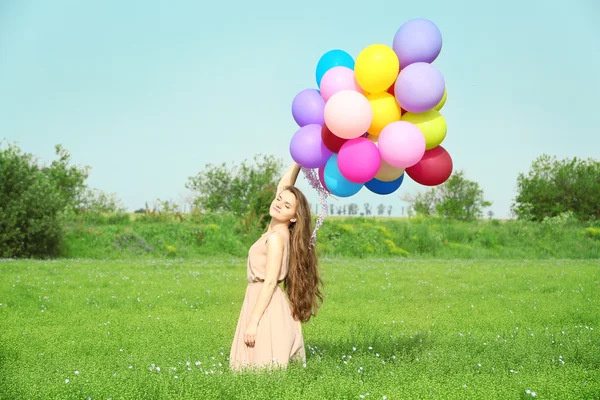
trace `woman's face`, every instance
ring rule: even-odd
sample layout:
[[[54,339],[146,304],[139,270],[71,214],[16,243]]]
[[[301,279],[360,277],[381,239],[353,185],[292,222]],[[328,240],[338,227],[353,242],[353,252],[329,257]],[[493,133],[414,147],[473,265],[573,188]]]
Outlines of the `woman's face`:
[[[278,194],[271,204],[270,211],[270,216],[275,219],[282,222],[296,222],[295,214],[296,215],[297,200],[293,193],[287,190],[284,190]]]

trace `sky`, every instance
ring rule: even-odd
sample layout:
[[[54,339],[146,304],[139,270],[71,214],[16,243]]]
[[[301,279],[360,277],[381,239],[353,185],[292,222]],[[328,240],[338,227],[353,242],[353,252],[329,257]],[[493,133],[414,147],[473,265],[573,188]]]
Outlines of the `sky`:
[[[425,17],[438,25],[443,37],[443,49],[434,64],[444,76],[449,97],[442,111],[449,129],[443,145],[452,156],[455,170],[464,170],[466,178],[479,183],[495,217],[507,219],[516,191],[517,175],[528,171],[533,161],[544,153],[561,157],[599,157],[600,31],[600,2],[596,0],[505,0],[501,2],[435,0],[407,2],[337,0],[292,2],[256,0],[251,2],[145,1],[56,1],[0,0],[0,140],[17,143],[21,149],[48,163],[55,159],[54,146],[61,143],[70,151],[74,164],[91,166],[88,185],[117,195],[131,212],[158,198],[182,203],[189,194],[184,184],[207,165],[252,160],[255,154],[272,154],[290,164],[289,142],[297,128],[291,113],[292,99],[303,89],[316,88],[315,69],[319,58],[330,49],[343,49],[355,58],[362,49],[377,42],[391,46],[396,31],[406,20]],[[401,215],[402,195],[427,189],[407,178],[399,190],[387,196],[376,195],[363,188],[356,196],[332,201],[337,205],[363,203],[392,205],[394,215]],[[297,183],[314,205],[319,197],[302,176]]]

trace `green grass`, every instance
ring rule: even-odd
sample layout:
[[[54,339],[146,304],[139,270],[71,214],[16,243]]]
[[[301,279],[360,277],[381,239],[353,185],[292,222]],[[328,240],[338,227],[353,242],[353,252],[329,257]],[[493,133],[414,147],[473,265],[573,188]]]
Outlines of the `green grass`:
[[[176,399],[360,399],[442,398],[447,399],[532,399],[526,390],[534,391],[539,399],[583,399],[600,398],[600,265],[598,261],[549,260],[545,261],[469,261],[344,259],[322,262],[326,301],[318,316],[303,326],[307,355],[306,368],[296,363],[283,372],[232,374],[228,369],[228,355],[245,289],[245,260],[221,257],[202,261],[152,260],[122,261],[61,260],[53,261],[0,261],[0,399]]]
[[[317,248],[319,256],[363,258],[396,258],[400,256],[417,259],[600,259],[600,223],[584,224],[572,219],[556,218],[542,222],[483,220],[465,222],[431,218],[343,218],[327,218],[318,233]],[[182,222],[165,217],[157,218],[142,216],[132,222],[129,215],[87,216],[65,223],[65,236],[60,256],[67,258],[118,259],[160,258],[165,259],[181,258],[191,260],[209,256],[246,257],[248,249],[265,228],[230,215],[187,215]]]

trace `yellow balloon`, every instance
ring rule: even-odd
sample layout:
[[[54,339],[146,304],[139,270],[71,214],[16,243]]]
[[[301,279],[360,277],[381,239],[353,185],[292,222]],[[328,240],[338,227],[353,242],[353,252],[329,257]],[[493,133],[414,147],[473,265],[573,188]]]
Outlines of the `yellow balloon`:
[[[443,96],[439,103],[433,108],[436,110],[440,111],[445,104],[447,96],[447,92],[445,88]]]
[[[354,70],[357,82],[364,91],[371,93],[376,93],[385,92],[395,81],[399,72],[399,60],[392,48],[382,44],[374,44],[363,49],[356,58]]]
[[[383,93],[370,94],[366,96],[372,108],[372,123],[367,131],[369,134],[378,136],[383,128],[390,123],[401,119],[401,110],[394,96],[386,92],[381,92]]]
[[[447,125],[443,116],[436,110],[430,110],[422,113],[412,113],[408,112],[401,116],[401,120],[413,123],[420,129],[424,136],[426,141],[426,151],[436,147],[442,143],[446,136],[447,130]]]

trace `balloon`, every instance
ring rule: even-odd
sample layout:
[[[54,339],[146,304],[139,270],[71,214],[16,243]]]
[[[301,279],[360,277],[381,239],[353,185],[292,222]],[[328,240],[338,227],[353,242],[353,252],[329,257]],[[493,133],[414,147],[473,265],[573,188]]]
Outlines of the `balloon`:
[[[372,121],[372,110],[369,101],[361,94],[355,91],[348,90],[344,90],[334,94],[326,103],[324,112],[325,122],[332,133],[341,138],[348,139],[352,139],[360,136],[364,134],[370,126]]]
[[[329,192],[325,183],[324,172],[325,166],[319,167],[318,174],[320,182],[324,189],[328,191]]]
[[[400,177],[393,181],[389,182],[384,182],[379,180],[375,178],[366,183],[365,182],[365,187],[372,192],[376,194],[383,195],[387,195],[392,193],[396,191],[400,187],[402,183],[404,178],[404,173]]]
[[[417,126],[409,122],[403,121],[397,121],[390,124],[384,128],[379,136],[378,144],[381,156],[386,161],[392,166],[398,168],[406,168],[415,164],[420,160],[424,153],[426,144],[425,139]]]
[[[431,21],[424,19],[414,19],[408,21],[401,26],[396,33],[393,42],[393,48],[399,60],[401,68],[403,68],[416,62],[421,62],[432,63],[441,52],[442,44],[442,38],[441,33],[437,26]]]
[[[380,92],[382,93],[371,94],[367,96],[373,112],[373,115],[371,125],[367,131],[370,135],[379,135],[382,129],[390,123],[395,121],[399,121],[401,117],[401,113],[400,108],[395,99],[392,95],[386,92]]]
[[[375,179],[385,182],[389,182],[393,181],[397,179],[405,172],[405,168],[399,168],[392,166],[388,163],[382,157],[380,167],[376,175],[375,174]],[[379,146],[378,141],[379,137],[369,134],[367,138],[373,142],[377,146]]]
[[[394,84],[393,84],[388,88],[387,93],[392,94],[390,95],[395,96],[395,81]]]
[[[387,92],[391,94],[393,96],[395,96],[395,79],[394,82],[387,90]],[[396,77],[397,80],[397,77],[401,71],[399,67],[398,73]]]
[[[377,93],[386,91],[394,82],[398,75],[399,65],[398,58],[391,48],[382,44],[375,44],[365,48],[358,56],[356,60],[356,64],[354,68],[356,79],[361,88],[370,93]]]
[[[359,192],[364,185],[353,183],[347,180],[341,173],[338,166],[338,154],[333,154],[327,162],[324,169],[324,178],[326,186],[333,195],[341,197],[349,197]]]
[[[445,87],[445,82],[441,73],[437,68],[430,64],[422,63],[414,63],[403,69],[396,80],[395,87],[396,98],[401,107],[407,111],[419,113],[432,109],[442,100]]]
[[[317,85],[320,87],[321,82],[324,75],[327,71],[337,66],[343,66],[348,68],[353,69],[355,64],[354,59],[346,52],[342,50],[337,49],[335,50],[331,50],[324,54],[319,60],[317,64],[316,71],[316,77]]]
[[[324,75],[321,81],[320,88],[321,95],[325,101],[328,101],[331,96],[336,93],[343,90],[353,90],[362,93],[362,90],[356,81],[353,70],[349,68],[340,66],[329,69]]]
[[[377,146],[370,140],[366,138],[360,137],[348,141],[339,149],[338,162],[339,169],[342,175],[351,182],[356,183],[364,183],[374,178],[378,171],[380,166],[380,155]]]
[[[441,146],[438,146],[430,150],[426,151],[422,159],[415,165],[406,169],[406,173],[417,183],[427,186],[435,186],[444,183],[451,175],[453,168],[453,162],[448,152]]]
[[[369,134],[367,133],[365,137],[370,140],[377,145],[378,143],[378,136]]]
[[[314,89],[305,89],[297,94],[292,103],[292,113],[295,121],[300,127],[311,124],[315,124],[322,125],[324,122],[324,113],[325,103],[319,91]]]
[[[442,98],[438,104],[438,105],[435,106],[434,109],[440,111],[443,107],[445,104],[447,97],[447,91],[448,90],[444,89],[444,93]]]
[[[338,153],[340,148],[344,143],[348,141],[348,139],[343,139],[337,136],[330,131],[326,124],[323,124],[321,132],[321,137],[323,142],[328,149],[335,153]]]
[[[401,120],[413,123],[421,130],[426,142],[426,150],[429,150],[437,146],[444,141],[447,131],[447,125],[445,119],[437,110],[433,109],[434,110],[427,111],[423,113],[407,113],[401,116]]]
[[[332,153],[325,145],[321,138],[321,126],[316,124],[310,124],[300,128],[293,136],[290,143],[290,152],[293,159],[301,166],[307,168],[317,168],[325,165]]]
[[[392,166],[388,163],[382,158],[380,167],[376,175],[375,174],[375,179],[384,182],[391,182],[396,180],[405,173],[405,168],[397,168]]]

